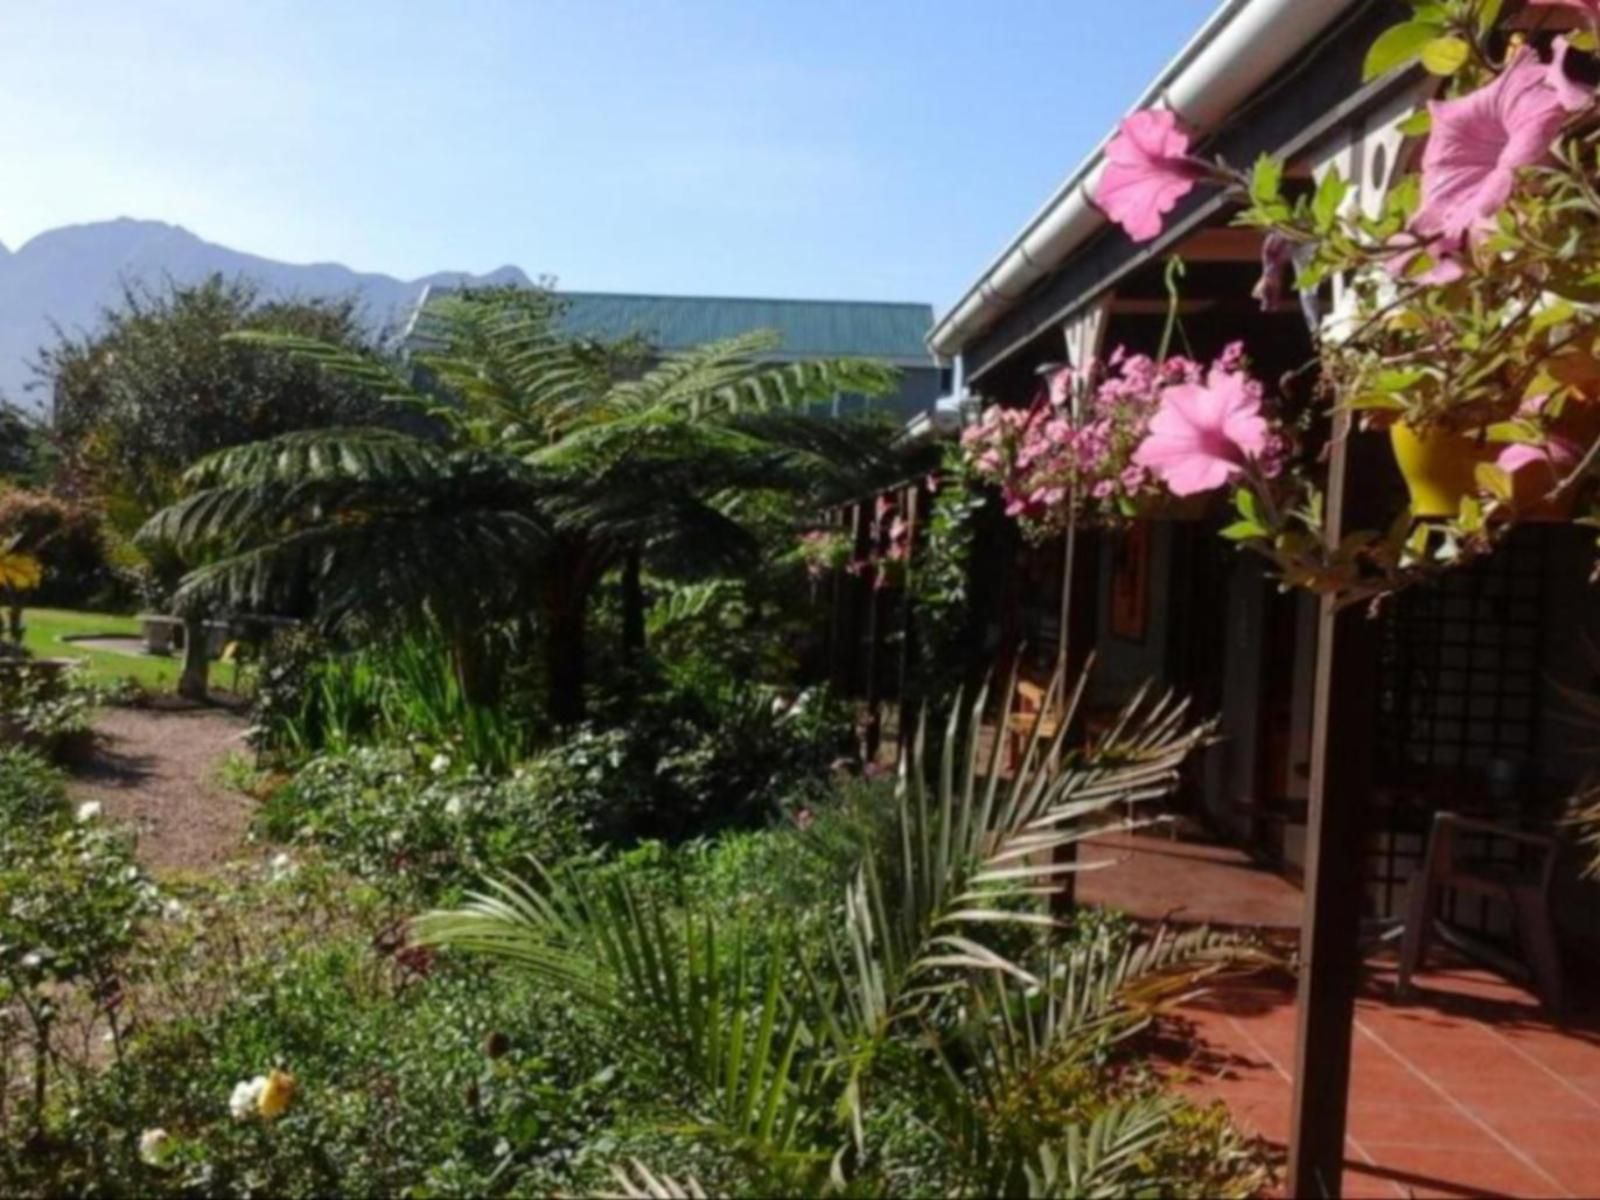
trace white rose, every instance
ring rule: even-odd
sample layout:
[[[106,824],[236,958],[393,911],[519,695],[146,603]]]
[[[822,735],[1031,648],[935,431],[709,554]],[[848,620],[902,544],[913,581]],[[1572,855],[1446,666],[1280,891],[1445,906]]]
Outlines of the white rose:
[[[172,1138],[162,1127],[144,1130],[139,1139],[139,1158],[149,1166],[160,1166],[172,1152]]]
[[[231,1094],[229,1102],[229,1110],[234,1119],[240,1121],[248,1120],[255,1115],[260,1095],[265,1089],[268,1083],[266,1076],[258,1076],[253,1079],[236,1084]]]

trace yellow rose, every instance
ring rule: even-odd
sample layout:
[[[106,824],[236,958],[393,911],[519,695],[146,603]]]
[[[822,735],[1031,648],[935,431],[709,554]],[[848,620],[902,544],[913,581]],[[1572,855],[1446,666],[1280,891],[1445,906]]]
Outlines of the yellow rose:
[[[281,1116],[289,1108],[294,1096],[297,1084],[294,1075],[275,1069],[270,1072],[257,1100],[257,1110],[264,1119],[271,1120]]]

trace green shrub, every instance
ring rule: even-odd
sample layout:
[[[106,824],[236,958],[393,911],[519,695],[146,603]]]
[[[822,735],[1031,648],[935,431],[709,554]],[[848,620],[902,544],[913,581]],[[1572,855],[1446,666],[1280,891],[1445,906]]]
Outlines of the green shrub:
[[[29,1147],[13,1139],[0,1164],[10,1194],[274,1196],[513,1195],[585,1194],[576,1178],[598,1180],[624,1106],[644,1103],[645,1093],[606,1066],[611,1053],[603,1032],[559,995],[474,964],[447,961],[405,945],[402,927],[380,897],[308,862],[286,871],[252,869],[237,880],[188,892],[148,932],[132,999],[146,1019],[118,1059],[87,1078],[70,1103],[52,1107],[46,1138]],[[292,1075],[296,1086],[286,1112],[274,1120],[232,1114],[229,1101],[237,1085],[274,1069]]]
[[[583,849],[586,811],[538,761],[499,780],[469,769],[464,773],[442,753],[428,759],[413,751],[389,748],[361,748],[315,758],[265,801],[257,825],[268,839],[319,845],[344,867],[399,894],[427,895],[468,882],[486,872],[524,865],[530,856],[550,864]]]
[[[61,776],[32,753],[0,750],[0,1092],[11,1091],[10,1071],[31,1056],[31,1072],[25,1105],[0,1105],[0,1144],[9,1144],[22,1129],[36,1139],[43,1128],[67,1048],[84,1030],[107,1033],[119,1053],[125,1023],[120,1011],[125,993],[127,961],[141,920],[156,910],[156,890],[134,862],[129,841],[100,820],[97,804],[69,810]]]
[[[58,761],[70,762],[85,758],[92,743],[91,711],[102,699],[101,693],[82,678],[76,668],[60,676],[23,668],[0,673],[0,747],[8,744],[31,747]]]

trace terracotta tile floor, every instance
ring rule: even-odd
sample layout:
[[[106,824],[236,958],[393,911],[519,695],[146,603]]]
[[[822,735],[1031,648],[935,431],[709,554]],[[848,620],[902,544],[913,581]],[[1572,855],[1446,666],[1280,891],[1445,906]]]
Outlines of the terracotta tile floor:
[[[1441,962],[1419,978],[1417,996],[1408,1004],[1395,1000],[1392,963],[1371,963],[1357,1011],[1344,1195],[1354,1197],[1588,1197],[1600,1194],[1600,1023],[1592,1011],[1553,1027],[1529,993],[1471,965]],[[1183,1014],[1195,1038],[1192,1058],[1183,1065],[1184,1088],[1197,1098],[1224,1100],[1240,1123],[1282,1150],[1288,1133],[1295,1018],[1292,989],[1286,982],[1229,985],[1191,1005]]]
[[[1600,993],[1579,989],[1581,1004],[1557,1028],[1527,991],[1438,951],[1409,1003],[1395,998],[1393,959],[1370,963],[1357,1009],[1344,1196],[1351,1197],[1600,1197]],[[1145,919],[1257,928],[1281,938],[1299,925],[1301,891],[1243,854],[1190,831],[1173,840],[1160,834],[1100,837],[1083,850],[1084,862],[1117,861],[1115,869],[1086,872],[1078,881],[1079,902],[1114,905]],[[1284,1152],[1288,1133],[1295,1034],[1294,985],[1287,979],[1226,984],[1184,1010],[1190,1056],[1178,1067],[1183,1088],[1198,1098],[1224,1100],[1239,1123]]]
[[[1080,903],[1114,907],[1143,919],[1275,930],[1299,930],[1303,893],[1276,873],[1252,861],[1243,851],[1214,842],[1180,823],[1175,837],[1154,829],[1134,834],[1108,834],[1087,841],[1079,853],[1082,863],[1103,867],[1078,875],[1076,895]]]

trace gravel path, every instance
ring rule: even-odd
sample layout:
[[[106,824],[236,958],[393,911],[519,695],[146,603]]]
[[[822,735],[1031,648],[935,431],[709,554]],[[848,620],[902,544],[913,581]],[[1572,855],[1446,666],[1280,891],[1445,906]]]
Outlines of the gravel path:
[[[95,724],[99,738],[94,759],[77,772],[69,788],[74,802],[100,801],[105,817],[125,825],[136,834],[138,858],[149,868],[157,870],[207,869],[239,855],[251,814],[252,802],[217,785],[216,770],[229,753],[246,749],[240,737],[247,723],[239,717],[216,709],[156,710],[112,708],[101,712]]]

